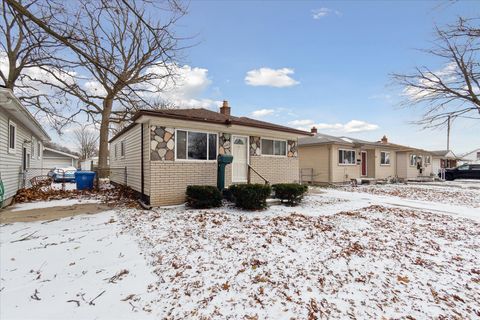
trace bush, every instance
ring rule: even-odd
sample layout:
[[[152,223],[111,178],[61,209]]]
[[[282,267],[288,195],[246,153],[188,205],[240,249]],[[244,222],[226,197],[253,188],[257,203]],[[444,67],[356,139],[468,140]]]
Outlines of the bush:
[[[281,184],[276,184],[272,186],[275,193],[275,197],[279,199],[283,202],[283,201],[287,201],[287,204],[294,206],[301,202],[305,193],[308,191],[308,186],[295,183],[285,183]]]
[[[258,210],[266,208],[267,205],[266,200],[271,193],[271,188],[269,185],[257,184],[245,184],[241,185],[234,185],[230,186],[229,191],[237,207],[248,210]]]
[[[187,205],[192,208],[203,209],[216,207],[220,207],[222,204],[222,196],[220,192],[217,187],[213,186],[192,185],[187,187],[186,191],[187,201]]]

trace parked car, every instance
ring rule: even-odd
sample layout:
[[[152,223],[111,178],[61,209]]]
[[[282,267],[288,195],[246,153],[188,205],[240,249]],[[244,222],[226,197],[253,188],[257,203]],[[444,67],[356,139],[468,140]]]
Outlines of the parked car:
[[[447,180],[464,179],[480,179],[480,164],[465,164],[458,167],[450,169],[445,169],[445,179]]]
[[[75,172],[78,170],[74,167],[56,167],[49,171],[48,176],[52,177],[53,181],[56,182],[74,182],[75,180]]]

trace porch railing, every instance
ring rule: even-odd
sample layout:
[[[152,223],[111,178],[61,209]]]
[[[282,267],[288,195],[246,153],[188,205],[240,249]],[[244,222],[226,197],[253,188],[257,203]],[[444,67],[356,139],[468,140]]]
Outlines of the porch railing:
[[[252,167],[249,164],[248,166],[247,179],[247,183],[251,184],[252,171],[260,177],[264,182],[267,186],[269,183],[269,181],[265,178]]]

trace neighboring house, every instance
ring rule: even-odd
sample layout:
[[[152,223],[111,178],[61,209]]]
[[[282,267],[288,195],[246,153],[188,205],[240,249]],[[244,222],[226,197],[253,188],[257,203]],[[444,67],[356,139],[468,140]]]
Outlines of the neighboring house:
[[[353,179],[381,179],[396,176],[396,151],[397,147],[389,144],[385,136],[380,142],[371,142],[349,137],[337,137],[318,133],[315,127],[311,129],[312,136],[299,139],[299,155],[302,181],[316,183],[338,183],[347,182]]]
[[[480,164],[480,148],[479,148],[467,153],[466,153],[461,156],[461,163],[459,164],[466,164],[464,163],[473,164]]]
[[[81,170],[88,170],[86,171],[94,170],[98,168],[98,156],[93,157],[80,161],[80,166]],[[109,160],[107,157],[107,163],[109,166]]]
[[[441,169],[450,168],[455,168],[457,165],[457,161],[461,159],[455,155],[451,150],[439,150],[437,151],[431,151],[432,155],[432,171],[434,174],[438,174],[441,170]]]
[[[127,184],[139,193],[153,206],[178,204],[185,201],[185,193],[187,185],[217,185],[217,156],[221,154],[233,154],[233,163],[226,166],[225,182],[227,186],[236,183],[263,183],[299,182],[299,166],[297,144],[298,136],[309,136],[307,132],[244,117],[237,117],[230,115],[230,108],[226,100],[218,112],[202,109],[184,109],[149,111],[139,111],[133,118],[133,123],[114,136],[110,141],[110,165],[112,182],[122,183],[127,179]],[[127,168],[124,176],[121,168]]]
[[[78,161],[79,157],[76,155],[57,150],[51,148],[45,147],[43,153],[43,168],[47,168],[51,169],[56,167],[58,168],[73,167],[78,168]]]
[[[4,88],[0,88],[0,180],[2,180],[5,189],[4,200],[4,205],[8,204],[19,188],[23,187],[23,172],[31,168],[38,168],[42,167],[42,151],[44,142],[51,139],[39,123],[13,94],[11,90]]]
[[[420,178],[431,177],[434,173],[432,169],[432,162],[433,154],[429,151],[421,149],[410,147],[398,145],[399,151],[396,152],[397,162],[397,177],[402,179],[409,180],[414,180]]]

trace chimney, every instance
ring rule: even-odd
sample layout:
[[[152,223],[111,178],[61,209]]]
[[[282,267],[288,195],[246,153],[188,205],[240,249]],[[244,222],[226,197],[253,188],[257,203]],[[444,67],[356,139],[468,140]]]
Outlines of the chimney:
[[[220,113],[227,116],[230,116],[230,113],[231,109],[228,104],[228,101],[224,100],[223,103],[222,107],[220,109]]]
[[[382,145],[383,144],[387,144],[388,143],[388,139],[387,139],[386,135],[384,135],[381,140]]]
[[[317,129],[315,126],[311,128],[311,133],[316,134],[317,134]]]

